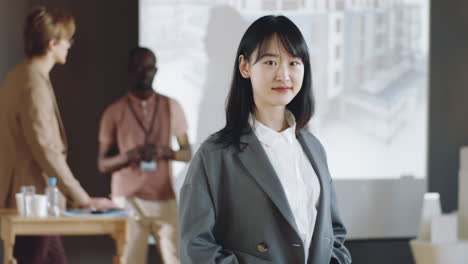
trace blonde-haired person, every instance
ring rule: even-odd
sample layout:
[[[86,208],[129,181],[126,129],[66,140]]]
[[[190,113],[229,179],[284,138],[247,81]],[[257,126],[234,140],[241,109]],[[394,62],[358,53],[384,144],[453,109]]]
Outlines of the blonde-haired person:
[[[16,208],[15,195],[23,185],[34,185],[39,192],[43,191],[46,186],[48,177],[57,177],[59,190],[65,196],[62,201],[68,200],[73,206],[92,207],[104,210],[116,206],[107,198],[91,198],[74,177],[66,161],[67,145],[63,126],[53,89],[48,75],[55,64],[65,64],[75,30],[75,24],[73,16],[69,13],[60,9],[50,9],[42,6],[32,9],[27,16],[24,31],[24,43],[26,59],[13,68],[6,76],[0,88],[0,146],[0,208]],[[61,241],[59,237],[17,237],[14,254],[19,264],[24,263],[32,264],[41,263],[66,263],[66,257]]]

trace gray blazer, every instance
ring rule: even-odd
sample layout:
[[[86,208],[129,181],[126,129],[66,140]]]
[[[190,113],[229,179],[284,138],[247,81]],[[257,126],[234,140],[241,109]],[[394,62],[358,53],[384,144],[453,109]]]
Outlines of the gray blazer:
[[[272,166],[257,137],[251,132],[241,137],[241,142],[246,143],[245,148],[240,152],[233,146],[224,148],[214,142],[216,135],[211,137],[204,142],[192,160],[183,186],[180,192],[179,220],[180,230],[180,256],[182,264],[215,264],[242,263],[263,264],[269,263],[282,264],[299,264],[306,263],[302,240],[298,235],[296,223],[279,179]],[[321,186],[317,220],[309,252],[308,264],[324,264],[333,263],[346,264],[351,263],[351,257],[344,245],[346,230],[339,216],[334,190],[328,168],[325,152],[320,142],[306,130],[301,130],[298,139],[318,176]]]

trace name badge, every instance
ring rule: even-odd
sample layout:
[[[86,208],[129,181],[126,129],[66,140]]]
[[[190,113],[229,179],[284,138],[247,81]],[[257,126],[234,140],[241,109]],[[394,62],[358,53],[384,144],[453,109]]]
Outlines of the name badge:
[[[140,164],[140,169],[146,171],[155,171],[157,168],[157,162],[153,160],[148,162],[146,161],[141,161]]]

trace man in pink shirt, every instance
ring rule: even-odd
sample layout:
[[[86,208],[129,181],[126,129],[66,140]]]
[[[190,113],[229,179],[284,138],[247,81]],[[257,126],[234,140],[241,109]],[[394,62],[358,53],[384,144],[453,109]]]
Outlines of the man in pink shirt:
[[[131,221],[130,225],[128,246],[125,254],[128,263],[146,263],[148,246],[148,235],[151,233],[155,239],[164,263],[168,264],[179,263],[177,236],[177,205],[172,185],[171,160],[190,161],[191,151],[187,133],[187,125],[182,108],[175,100],[154,91],[152,85],[153,80],[157,70],[155,55],[149,49],[138,47],[130,52],[128,67],[130,82],[129,92],[108,107],[103,114],[100,126],[98,168],[103,173],[112,173],[112,181],[111,186],[113,200],[121,206],[136,211],[139,219]],[[171,140],[174,135],[177,139],[180,148],[176,150],[171,149]]]

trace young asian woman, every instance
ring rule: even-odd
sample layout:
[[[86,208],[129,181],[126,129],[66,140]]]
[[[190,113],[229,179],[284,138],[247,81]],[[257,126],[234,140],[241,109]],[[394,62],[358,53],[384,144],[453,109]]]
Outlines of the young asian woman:
[[[193,158],[180,194],[179,218],[180,232],[180,251],[181,263],[275,263],[288,264],[297,263],[318,264],[331,263],[346,264],[351,263],[351,255],[344,245],[346,229],[340,218],[336,198],[324,148],[316,137],[306,130],[306,126],[313,114],[312,77],[308,48],[300,30],[286,16],[270,16],[259,17],[247,30],[241,40],[238,48],[230,92],[227,99],[225,127],[207,139]]]

